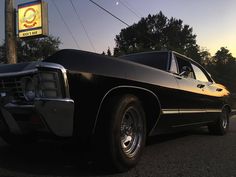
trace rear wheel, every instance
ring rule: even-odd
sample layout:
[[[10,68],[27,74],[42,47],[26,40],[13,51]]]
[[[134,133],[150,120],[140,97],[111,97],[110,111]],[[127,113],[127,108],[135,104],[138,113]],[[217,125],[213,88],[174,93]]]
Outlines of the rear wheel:
[[[222,135],[226,134],[229,128],[229,111],[225,108],[223,108],[222,112],[221,112],[217,121],[216,122],[209,125],[208,126],[209,132],[213,134]]]

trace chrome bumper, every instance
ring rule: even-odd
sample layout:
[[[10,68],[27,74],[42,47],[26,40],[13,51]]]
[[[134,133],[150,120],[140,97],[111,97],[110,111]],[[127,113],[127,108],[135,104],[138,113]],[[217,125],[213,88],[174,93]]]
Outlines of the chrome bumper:
[[[40,118],[44,124],[47,129],[55,135],[57,136],[64,137],[70,137],[73,135],[73,131],[74,109],[74,101],[70,99],[36,99],[32,105],[19,105],[10,103],[1,106],[1,114],[7,125],[8,125],[9,129],[12,133],[19,134],[22,132],[21,128],[17,122],[15,117],[12,116],[16,112],[21,112],[22,114],[29,115],[37,114]]]

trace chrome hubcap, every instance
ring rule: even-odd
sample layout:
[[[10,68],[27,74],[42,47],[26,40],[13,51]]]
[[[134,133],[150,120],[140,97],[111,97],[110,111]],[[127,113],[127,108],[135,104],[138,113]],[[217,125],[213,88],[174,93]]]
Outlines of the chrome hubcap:
[[[121,145],[122,149],[125,154],[129,157],[133,157],[137,153],[142,141],[143,135],[143,124],[141,116],[133,107],[130,107],[125,113],[122,119],[121,126],[121,139],[120,137]]]

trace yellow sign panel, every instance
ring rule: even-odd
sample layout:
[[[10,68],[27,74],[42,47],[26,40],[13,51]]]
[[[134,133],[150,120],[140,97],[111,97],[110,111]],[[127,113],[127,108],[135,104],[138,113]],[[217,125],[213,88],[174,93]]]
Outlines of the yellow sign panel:
[[[18,24],[19,36],[20,38],[27,37],[36,36],[41,35],[39,36],[45,35],[48,33],[47,26],[47,8],[46,3],[39,1],[32,1],[34,2],[30,2],[18,5]]]
[[[23,7],[18,9],[19,17],[19,30],[23,30],[35,28],[42,27],[41,12],[41,4],[35,4],[35,5]]]

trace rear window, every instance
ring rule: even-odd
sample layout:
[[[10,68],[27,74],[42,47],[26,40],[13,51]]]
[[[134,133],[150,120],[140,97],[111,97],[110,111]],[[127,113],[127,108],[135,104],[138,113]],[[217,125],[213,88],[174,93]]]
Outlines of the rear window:
[[[149,66],[159,69],[164,70],[166,71],[167,69],[168,56],[168,52],[152,52],[150,53],[145,53],[135,54],[123,56],[120,58],[123,58],[127,60],[132,61]]]

